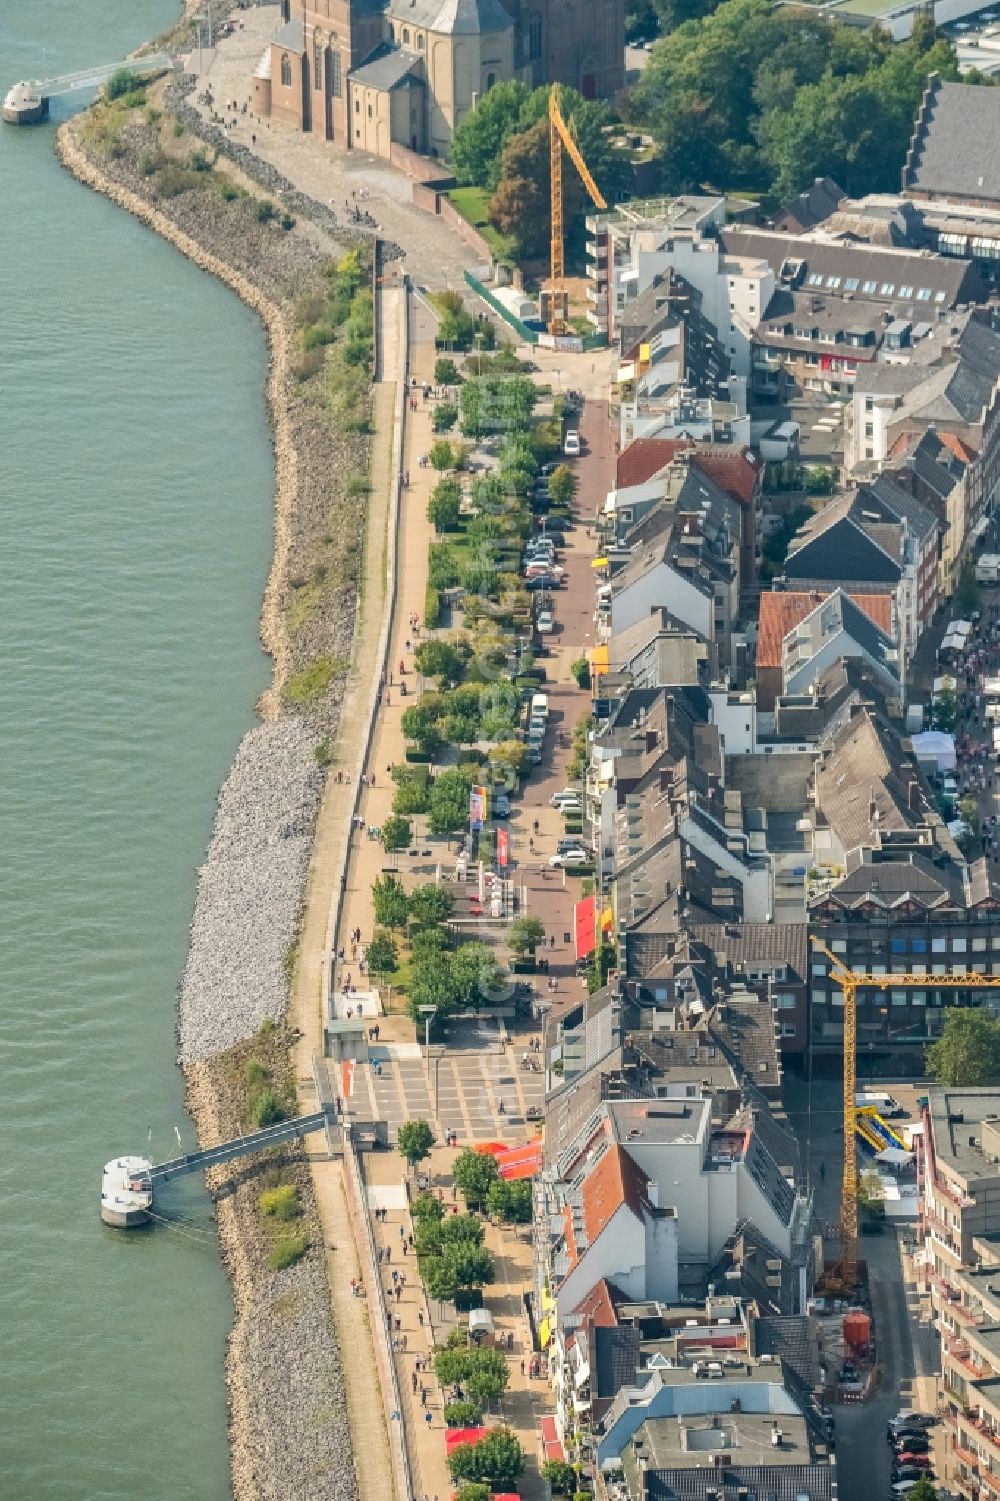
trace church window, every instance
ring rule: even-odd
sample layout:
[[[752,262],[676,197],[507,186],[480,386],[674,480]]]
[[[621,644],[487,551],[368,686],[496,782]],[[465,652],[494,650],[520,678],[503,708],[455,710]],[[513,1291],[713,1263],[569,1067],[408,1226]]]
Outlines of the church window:
[[[419,34],[417,38],[417,47],[420,51],[424,50],[425,46],[425,39],[423,34]]]
[[[410,44],[410,32],[408,28],[404,28],[402,34],[402,43],[407,46]]]
[[[496,80],[496,76],[492,71],[487,75],[486,80],[485,87],[488,92],[495,84]]]
[[[314,88],[318,90],[322,89],[324,81],[323,74],[323,56],[324,50],[321,37],[317,34],[314,38],[313,45],[314,79]]]
[[[542,25],[540,16],[532,16],[529,21],[528,32],[528,52],[529,60],[535,61],[541,57],[542,47]]]
[[[281,83],[283,87],[291,87],[292,81],[292,76],[291,61],[289,55],[286,53],[282,55],[280,69]]]
[[[342,93],[342,82],[341,59],[339,50],[334,49],[331,54],[331,92],[333,97],[340,98]]]

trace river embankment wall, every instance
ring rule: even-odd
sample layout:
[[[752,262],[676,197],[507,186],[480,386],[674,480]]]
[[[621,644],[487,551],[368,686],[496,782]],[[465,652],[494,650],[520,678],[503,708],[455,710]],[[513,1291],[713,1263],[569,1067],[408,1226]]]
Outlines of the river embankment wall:
[[[189,954],[178,996],[178,1036],[189,1107],[203,1146],[246,1129],[246,1065],[262,1062],[291,1098],[295,1090],[288,1063],[293,1039],[281,1026],[323,777],[316,750],[337,729],[343,688],[337,679],[305,707],[285,696],[297,669],[321,652],[349,661],[358,607],[357,562],[363,551],[364,501],[338,486],[338,477],[367,469],[367,441],[363,434],[338,432],[319,396],[292,368],[297,348],[297,303],[315,294],[324,265],[351,242],[332,240],[331,224],[309,224],[292,234],[256,220],[243,197],[234,204],[217,194],[181,193],[158,202],[145,164],[150,126],[140,121],[124,133],[107,158],[89,147],[81,127],[86,115],[62,127],[56,136],[59,159],[83,183],[106,196],[234,290],[263,322],[268,350],[266,392],[275,452],[274,551],[261,611],[261,639],[274,664],[271,684],[258,705],[263,722],[244,737],[220,795],[206,859],[199,873]],[[330,1304],[320,1225],[307,1161],[293,1148],[268,1159],[220,1171],[215,1180],[220,1247],[232,1284],[235,1316],[225,1363],[235,1501],[285,1501],[288,1496],[325,1496],[358,1501],[341,1350]],[[312,1247],[297,1264],[275,1271],[267,1265],[270,1243],[258,1207],[259,1193],[277,1175],[297,1188]],[[289,614],[306,583],[314,606],[295,632]]]

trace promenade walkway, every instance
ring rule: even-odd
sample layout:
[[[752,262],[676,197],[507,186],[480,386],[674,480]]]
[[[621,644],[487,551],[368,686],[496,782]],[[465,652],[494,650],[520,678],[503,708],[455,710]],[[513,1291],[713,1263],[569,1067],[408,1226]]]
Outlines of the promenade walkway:
[[[343,781],[328,777],[317,825],[290,1010],[291,1019],[302,1035],[293,1060],[302,1092],[311,1087],[310,1055],[322,1049],[321,993],[325,956],[329,951],[329,929],[335,887],[343,867],[358,772],[364,756],[365,707],[380,670],[378,656],[386,605],[388,523],[394,479],[392,462],[397,396],[405,377],[405,342],[406,292],[395,286],[380,291],[379,381],[374,388],[371,486],[360,611],[354,656],[335,753],[337,764],[350,773]],[[328,1275],[344,1365],[361,1501],[384,1501],[395,1493],[367,1303],[353,1295],[352,1280],[363,1280],[364,1270],[358,1263],[340,1163],[313,1161],[313,1178],[327,1251]]]

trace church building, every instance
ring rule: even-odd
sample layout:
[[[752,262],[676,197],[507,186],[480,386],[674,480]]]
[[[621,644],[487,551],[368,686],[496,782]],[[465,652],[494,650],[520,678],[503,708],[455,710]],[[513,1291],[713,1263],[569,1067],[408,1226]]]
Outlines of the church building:
[[[575,87],[587,98],[610,97],[624,85],[624,0],[282,0],[283,19],[254,74],[252,94],[254,112],[344,146],[388,158],[393,143],[430,156],[446,157],[454,129],[493,84],[517,78],[531,88],[553,81]]]

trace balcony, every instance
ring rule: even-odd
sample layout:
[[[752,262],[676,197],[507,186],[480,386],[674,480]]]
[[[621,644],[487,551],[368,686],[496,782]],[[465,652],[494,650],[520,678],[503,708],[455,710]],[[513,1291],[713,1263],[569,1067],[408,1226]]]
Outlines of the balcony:
[[[754,370],[770,372],[777,372],[782,368],[783,362],[780,356],[773,352],[757,347],[753,353],[753,366]]]
[[[992,1374],[989,1367],[974,1359],[967,1341],[947,1337],[946,1331],[942,1331],[942,1336],[945,1346],[947,1360],[952,1361],[975,1380],[983,1380]]]
[[[606,313],[607,307],[607,291],[603,288],[597,288],[587,287],[586,294],[587,301]]]

